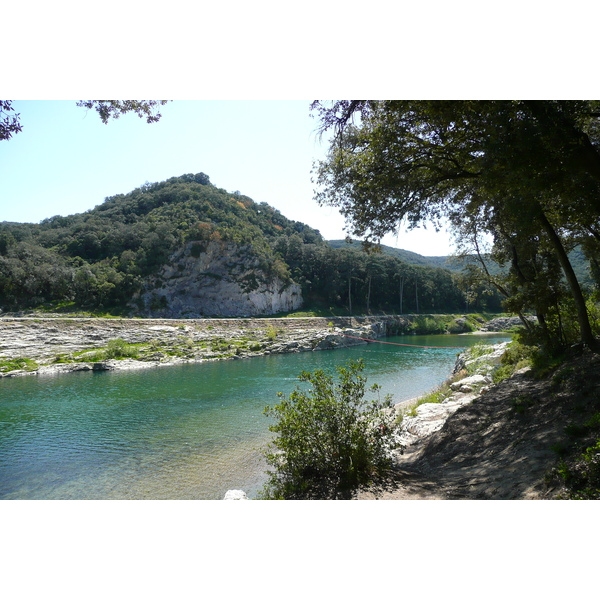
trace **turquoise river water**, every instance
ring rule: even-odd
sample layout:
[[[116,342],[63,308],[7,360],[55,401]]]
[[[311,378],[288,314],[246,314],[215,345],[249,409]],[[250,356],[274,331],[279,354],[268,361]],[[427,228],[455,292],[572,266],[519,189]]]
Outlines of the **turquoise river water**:
[[[0,499],[222,499],[227,489],[243,489],[252,499],[264,484],[264,464],[261,451],[270,438],[269,419],[263,415],[264,406],[278,403],[277,392],[291,393],[302,370],[330,369],[351,359],[364,358],[369,385],[377,382],[398,403],[426,393],[449,377],[459,351],[449,346],[469,346],[480,342],[493,343],[510,339],[506,334],[479,336],[400,336],[380,341],[429,346],[424,348],[375,343],[339,350],[276,355],[248,359],[115,372],[74,373],[53,376],[6,378],[0,381]]]

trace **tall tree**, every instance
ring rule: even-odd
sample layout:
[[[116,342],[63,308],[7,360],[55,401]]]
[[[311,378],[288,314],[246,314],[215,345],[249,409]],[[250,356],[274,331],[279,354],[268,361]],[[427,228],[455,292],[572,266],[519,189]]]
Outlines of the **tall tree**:
[[[594,338],[582,293],[565,251],[564,237],[576,233],[597,231],[600,220],[600,113],[599,102],[519,101],[340,101],[328,107],[320,103],[312,105],[320,116],[322,129],[334,132],[328,158],[317,165],[318,202],[339,207],[351,225],[353,234],[376,240],[394,229],[405,219],[413,227],[427,219],[437,222],[446,216],[459,228],[472,218],[480,221],[488,232],[496,235],[501,213],[512,217],[502,226],[511,228],[516,240],[532,228],[549,242],[562,268],[575,304],[582,343],[594,345]]]

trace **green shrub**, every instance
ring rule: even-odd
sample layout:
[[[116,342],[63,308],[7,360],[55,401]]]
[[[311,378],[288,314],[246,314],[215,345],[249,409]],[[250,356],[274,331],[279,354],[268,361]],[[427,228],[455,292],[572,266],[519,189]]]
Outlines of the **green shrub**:
[[[497,349],[494,345],[482,343],[478,343],[473,346],[469,348],[469,358],[472,359],[478,358],[494,352]]]
[[[268,340],[273,341],[277,338],[278,332],[278,330],[272,325],[270,325],[267,330],[266,332],[266,336]]]
[[[287,399],[280,393],[281,402],[273,407],[266,407],[265,414],[276,418],[276,423],[268,428],[278,435],[265,451],[266,462],[275,470],[267,472],[269,478],[260,496],[264,499],[349,499],[359,487],[384,477],[390,473],[393,465],[391,451],[396,447],[395,434],[397,429],[389,397],[368,401],[364,399],[366,380],[361,374],[364,367],[362,361],[348,363],[348,367],[338,367],[338,383],[322,370],[301,373],[299,380],[313,386],[307,390],[297,387]],[[371,390],[377,394],[379,387],[374,385]]]
[[[498,383],[512,376],[514,372],[524,367],[534,365],[540,350],[534,346],[528,346],[518,341],[513,341],[507,348],[501,358],[501,365],[494,370],[492,374],[493,383]]]
[[[107,347],[103,349],[99,349],[94,352],[87,351],[74,353],[77,358],[74,360],[88,362],[97,362],[112,359],[137,358],[139,357],[139,351],[137,346],[129,344],[120,338],[108,340]]]
[[[104,352],[104,359],[138,358],[139,353],[138,349],[134,346],[131,345],[120,338],[108,340],[107,348]]]
[[[444,316],[430,316],[418,315],[411,323],[409,327],[409,332],[421,335],[444,334],[447,328],[446,319]]]

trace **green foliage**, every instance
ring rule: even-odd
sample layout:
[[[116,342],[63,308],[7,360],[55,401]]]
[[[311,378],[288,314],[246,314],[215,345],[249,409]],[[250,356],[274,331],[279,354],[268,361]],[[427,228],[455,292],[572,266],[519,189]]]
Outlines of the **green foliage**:
[[[98,350],[92,353],[83,353],[78,359],[87,362],[96,362],[113,359],[120,360],[127,358],[139,358],[139,348],[135,345],[129,344],[124,340],[120,338],[116,338],[108,341],[106,348]]]
[[[105,352],[106,358],[110,359],[133,358],[137,357],[139,353],[136,347],[129,344],[119,337],[108,341],[107,348]]]
[[[105,124],[111,119],[117,119],[123,114],[133,112],[141,118],[146,118],[147,123],[157,122],[161,117],[158,108],[168,102],[165,100],[81,100],[76,103],[78,107],[97,110],[101,120]],[[0,100],[0,140],[7,140],[11,138],[14,133],[18,133],[22,131],[22,127],[20,123],[20,114],[16,113],[13,116],[14,111],[11,100]]]
[[[565,432],[569,437],[569,441],[555,445],[553,449],[559,456],[561,460],[558,466],[554,471],[562,480],[566,489],[566,496],[570,499],[600,499],[600,413],[595,413],[588,416],[583,423],[579,422],[571,423],[565,427]]]
[[[20,124],[19,113],[11,114],[9,113],[14,113],[14,109],[12,107],[12,101],[8,100],[0,100],[0,140],[7,140],[11,138],[13,134],[18,133],[22,130],[22,126]]]
[[[267,339],[271,341],[275,341],[277,337],[278,333],[278,331],[273,325],[269,325],[267,329],[265,334]]]
[[[435,404],[440,403],[448,396],[449,390],[449,386],[442,384],[441,386],[429,393],[417,399],[401,416],[402,417],[406,416],[413,417],[417,415],[417,408],[424,404],[433,403]]]
[[[600,438],[598,438],[594,444],[584,449],[576,459],[568,462],[562,461],[557,470],[558,474],[563,480],[567,489],[569,499],[600,499]]]
[[[411,322],[410,331],[411,332],[421,335],[436,334],[441,334],[446,332],[446,321],[442,318],[436,318],[432,316],[419,316]]]
[[[324,243],[318,232],[303,224],[288,220],[275,209],[264,203],[259,204],[240,194],[233,195],[212,185],[206,174],[185,175],[154,184],[147,183],[126,195],[121,194],[105,199],[104,203],[87,212],[66,217],[56,216],[35,224],[0,223],[0,307],[6,311],[36,307],[45,304],[71,304],[80,310],[123,309],[142,288],[145,278],[157,272],[168,260],[172,253],[190,243],[189,254],[196,259],[211,244],[237,243],[241,256],[254,258],[267,279],[275,277],[290,280],[287,266],[272,248],[279,237],[297,236],[301,243]]]
[[[77,106],[96,110],[102,122],[105,124],[111,119],[117,119],[123,114],[134,112],[138,117],[146,119],[147,123],[152,123],[160,120],[161,115],[158,111],[159,107],[166,104],[167,100],[81,100],[77,102]]]
[[[332,131],[330,153],[316,168],[319,203],[338,207],[352,228],[352,234],[376,241],[405,221],[414,226],[428,220],[439,222],[444,217],[450,220],[465,252],[479,257],[465,285],[466,300],[483,283],[494,287],[505,299],[505,309],[519,315],[532,310],[538,317],[538,326],[530,328],[531,342],[543,345],[548,352],[559,353],[575,340],[591,347],[597,346],[587,298],[572,263],[577,249],[584,254],[592,270],[588,282],[600,283],[600,234],[598,230],[600,182],[600,116],[599,101],[369,101],[343,100],[327,105],[317,102],[312,105],[320,118],[322,131]],[[485,264],[490,254],[480,249],[485,233],[495,241],[490,255],[500,268],[495,273]]]
[[[473,358],[478,358],[494,352],[495,349],[493,345],[483,343],[479,343],[469,348],[470,358],[475,359]]]
[[[268,472],[269,477],[261,497],[267,499],[349,499],[360,486],[382,478],[389,474],[393,466],[391,452],[398,445],[395,441],[396,425],[392,414],[390,398],[380,401],[376,385],[370,390],[378,395],[372,402],[365,399],[366,379],[361,374],[364,368],[362,361],[348,363],[347,367],[338,367],[338,382],[321,370],[300,373],[299,380],[312,386],[307,390],[297,387],[287,399],[280,393],[281,403],[265,409],[265,414],[276,419],[276,423],[268,428],[278,435],[265,452],[267,463],[275,469]]]
[[[532,359],[538,352],[538,348],[522,344],[517,340],[510,343],[503,355],[500,362],[505,365],[515,366],[524,360]]]
[[[33,360],[25,357],[10,358],[6,358],[0,357],[0,371],[5,372],[16,370],[34,371],[38,369],[39,365]]]
[[[504,353],[501,359],[501,365],[494,370],[492,374],[493,383],[498,383],[512,376],[515,371],[527,366],[534,366],[536,360],[539,360],[540,352],[539,347],[526,345],[517,340],[513,340]]]

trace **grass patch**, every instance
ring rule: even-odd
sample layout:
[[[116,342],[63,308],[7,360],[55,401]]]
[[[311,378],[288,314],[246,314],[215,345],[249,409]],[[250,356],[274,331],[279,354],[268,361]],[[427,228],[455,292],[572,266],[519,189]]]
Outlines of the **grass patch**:
[[[6,358],[2,357],[0,360],[0,372],[8,372],[16,370],[23,370],[29,372],[37,370],[39,367],[38,363],[31,359],[23,357],[19,357],[11,359]]]
[[[402,416],[414,417],[417,413],[417,408],[422,405],[428,403],[441,403],[446,396],[445,392],[440,388],[422,397],[417,399],[406,411],[402,413]]]
[[[470,359],[480,358],[481,357],[493,353],[497,348],[493,345],[483,343],[479,343],[469,348]]]
[[[441,403],[452,394],[451,384],[465,377],[465,371],[461,371],[453,376],[429,393],[417,399],[408,407],[401,412],[398,417],[397,422],[400,423],[405,416],[410,417],[416,416],[418,407],[427,403]]]
[[[528,346],[513,340],[507,348],[501,359],[501,365],[494,370],[492,374],[493,382],[496,384],[512,376],[517,371],[523,368],[528,367],[535,368],[536,361],[539,354],[539,348],[534,346]]]

